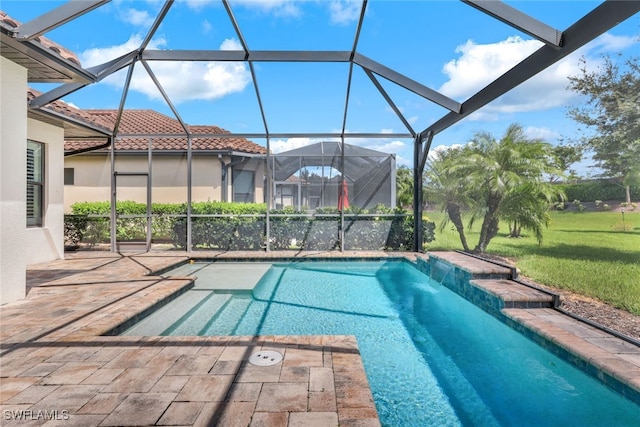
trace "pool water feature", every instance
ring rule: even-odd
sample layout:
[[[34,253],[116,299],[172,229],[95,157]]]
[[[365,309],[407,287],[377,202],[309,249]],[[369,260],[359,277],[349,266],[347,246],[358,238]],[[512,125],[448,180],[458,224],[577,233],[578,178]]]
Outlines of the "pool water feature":
[[[355,335],[382,424],[392,426],[494,425],[555,425],[562,426],[639,425],[640,407],[534,343],[437,282],[432,280],[407,261],[314,262],[275,263],[252,290],[230,291],[208,290],[206,283],[197,283],[196,289],[185,294],[195,293],[197,302],[175,323],[162,325],[164,335]],[[182,276],[187,268],[202,273],[206,265],[182,266],[179,272]],[[140,334],[135,326],[124,334]]]

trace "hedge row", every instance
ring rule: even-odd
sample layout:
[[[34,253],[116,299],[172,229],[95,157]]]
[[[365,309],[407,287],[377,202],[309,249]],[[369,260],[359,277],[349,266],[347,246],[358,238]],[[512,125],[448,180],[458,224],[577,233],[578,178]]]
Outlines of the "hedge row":
[[[260,250],[266,246],[266,204],[210,202],[192,203],[191,238],[194,249],[239,250]],[[370,210],[351,208],[345,211],[345,250],[413,250],[413,219],[403,210],[379,206]],[[316,215],[309,216],[304,212],[288,208],[283,210],[272,210],[269,224],[270,248],[276,250],[290,249],[307,250],[334,250],[340,247],[339,234],[340,220],[337,208],[324,208],[316,210]],[[65,216],[65,228],[67,240],[92,244],[109,242],[109,219],[110,207],[108,202],[83,202],[72,205],[73,215]],[[170,242],[176,247],[185,249],[187,240],[186,204],[152,204],[151,211],[154,216],[152,220],[152,241],[157,242]],[[116,237],[117,241],[146,240],[146,218],[125,218],[121,216],[146,214],[146,205],[129,201],[117,203],[116,211],[119,216],[116,220]],[[424,219],[423,226],[424,243],[435,240],[435,222]],[[223,217],[200,216],[196,215],[227,215]]]
[[[576,200],[583,202],[593,202],[597,200],[609,200],[626,201],[625,187],[621,183],[609,180],[594,180],[592,181],[584,182],[573,184],[558,184],[564,191],[569,201]],[[631,187],[631,200],[640,200],[640,187]]]

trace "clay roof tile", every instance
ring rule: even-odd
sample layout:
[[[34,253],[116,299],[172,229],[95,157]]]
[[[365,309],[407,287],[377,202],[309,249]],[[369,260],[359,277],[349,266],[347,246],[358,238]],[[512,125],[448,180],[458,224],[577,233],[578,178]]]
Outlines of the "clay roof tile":
[[[51,50],[63,58],[75,63],[80,66],[81,64],[76,54],[70,50],[43,36],[38,36],[32,40]],[[21,24],[20,22],[14,19],[7,15],[5,11],[0,11],[0,22],[13,29],[17,29]]]
[[[124,110],[122,116],[118,132],[120,136],[115,143],[116,149],[138,151],[148,149],[148,137],[136,137],[135,135],[164,135],[168,136],[152,138],[152,150],[186,150],[188,141],[183,128],[178,120],[152,110]],[[192,151],[233,151],[254,154],[266,154],[265,148],[246,139],[234,137],[226,138],[211,136],[213,137],[197,137],[192,139]],[[83,110],[87,115],[104,123],[108,123],[110,128],[114,128],[118,110]],[[215,126],[198,125],[189,127],[191,132],[198,135],[215,134],[231,134],[228,130]],[[65,144],[65,149],[71,149],[71,144]]]

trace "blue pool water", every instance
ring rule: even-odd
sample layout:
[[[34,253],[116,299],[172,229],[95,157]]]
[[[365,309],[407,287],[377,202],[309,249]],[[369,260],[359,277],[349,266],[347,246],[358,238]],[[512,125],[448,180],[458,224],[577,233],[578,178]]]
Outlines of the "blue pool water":
[[[368,262],[301,262],[273,265],[252,291],[230,292],[209,291],[199,304],[178,322],[168,327],[163,333],[169,335],[296,335],[339,334],[356,336],[365,368],[382,424],[389,426],[447,426],[463,425],[486,426],[625,426],[640,425],[640,406],[628,401],[577,369],[543,349],[443,286],[433,281],[407,261]]]

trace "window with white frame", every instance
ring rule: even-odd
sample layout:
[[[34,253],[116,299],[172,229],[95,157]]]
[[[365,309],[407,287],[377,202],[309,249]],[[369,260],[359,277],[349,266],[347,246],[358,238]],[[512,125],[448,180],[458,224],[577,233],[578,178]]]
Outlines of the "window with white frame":
[[[44,189],[44,180],[45,148],[44,144],[29,140],[27,142],[27,174],[26,203],[27,226],[38,227],[43,225]]]

